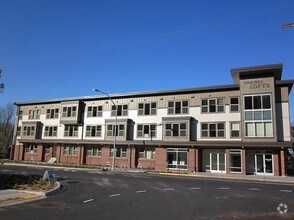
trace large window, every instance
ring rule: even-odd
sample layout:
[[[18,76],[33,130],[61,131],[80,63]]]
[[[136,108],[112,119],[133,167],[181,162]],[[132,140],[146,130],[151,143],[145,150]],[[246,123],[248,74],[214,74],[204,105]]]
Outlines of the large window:
[[[127,116],[128,114],[128,105],[118,105],[114,106],[114,104],[112,107],[111,116],[116,116],[117,113],[117,116]]]
[[[166,124],[165,125],[165,136],[170,137],[179,137],[179,136],[183,137],[187,136],[187,130],[188,128],[187,123],[168,123]]]
[[[29,144],[31,145],[26,145],[25,148],[25,153],[29,153],[36,154],[37,152],[37,144]]]
[[[151,102],[153,103],[139,103],[138,106],[138,115],[156,115],[156,109],[157,105],[156,102]]]
[[[88,106],[87,111],[87,117],[102,117],[102,106]]]
[[[53,109],[47,109],[46,114],[46,119],[55,119],[59,117],[59,109],[57,108]]]
[[[100,147],[91,147],[93,148],[88,148],[87,151],[87,156],[92,156],[101,157],[102,152],[102,148]]]
[[[107,136],[115,136],[115,130],[116,130],[116,136],[122,136],[122,138],[125,134],[125,126],[124,124],[120,124],[116,126],[116,129],[115,128],[115,125],[111,124],[108,124],[107,127]]]
[[[233,172],[239,172],[240,174],[241,170],[241,166],[242,168],[241,161],[242,161],[241,158],[241,150],[230,150],[230,171]]]
[[[40,119],[40,110],[38,109],[34,109],[36,110],[29,110],[29,119],[33,120],[34,119]]]
[[[86,126],[86,137],[101,137],[101,126],[99,125],[95,126]]]
[[[211,99],[202,99],[201,102],[201,112],[204,113],[211,113],[224,112],[224,98],[215,98]]]
[[[139,158],[148,159],[155,159],[155,147],[141,147],[143,148],[139,148]]]
[[[265,94],[267,95],[262,95],[244,96],[244,101],[245,105],[244,109],[245,121],[245,135],[248,137],[273,137],[273,130],[272,115],[271,98],[270,94]]]
[[[238,112],[239,110],[239,98],[237,97],[231,97],[230,100],[230,111],[233,112]]]
[[[62,117],[76,117],[77,115],[77,106],[69,106],[71,107],[64,106],[63,108]]]
[[[189,109],[189,102],[187,101],[169,101],[168,104],[168,114],[187,114]]]
[[[67,126],[65,126],[64,135],[66,137],[77,137],[78,135],[78,126],[65,125]]]
[[[156,125],[154,124],[139,124],[137,127],[137,137],[142,137],[149,138],[156,137]]]
[[[74,146],[64,146],[63,155],[73,156],[77,155],[77,148]]]
[[[188,153],[186,148],[180,149],[182,148],[168,148],[167,151],[167,162],[168,168],[179,169],[187,169],[188,167],[188,157],[187,155]]]
[[[127,147],[116,147],[115,152],[116,150],[116,157],[127,157]],[[113,157],[113,149],[111,149],[110,153],[110,157]]]
[[[230,126],[231,137],[234,138],[240,137],[240,122],[232,122],[231,121]]]
[[[49,137],[56,137],[57,135],[57,126],[47,126],[46,125],[45,130],[44,136]]]
[[[22,131],[23,135],[24,136],[34,136],[35,134],[35,126],[23,126],[23,133]]]
[[[202,123],[201,126],[201,133],[202,137],[225,137],[225,123],[223,122],[219,122],[221,123]]]

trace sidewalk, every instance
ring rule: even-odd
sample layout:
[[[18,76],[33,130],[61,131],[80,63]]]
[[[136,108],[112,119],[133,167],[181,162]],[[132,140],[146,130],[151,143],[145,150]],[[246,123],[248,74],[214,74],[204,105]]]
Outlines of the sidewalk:
[[[7,189],[9,190],[0,190],[0,207],[13,205],[22,203],[27,202],[38,200],[46,198],[45,194],[44,193],[36,192],[21,191],[17,190],[13,190]]]
[[[189,174],[179,173],[166,173],[162,172],[161,175],[172,176],[182,176],[200,178],[216,179],[233,180],[247,181],[266,182],[279,183],[290,184],[294,184],[294,177],[284,176],[286,177],[279,176],[259,175],[249,175],[229,174],[211,173],[205,172],[193,173]]]

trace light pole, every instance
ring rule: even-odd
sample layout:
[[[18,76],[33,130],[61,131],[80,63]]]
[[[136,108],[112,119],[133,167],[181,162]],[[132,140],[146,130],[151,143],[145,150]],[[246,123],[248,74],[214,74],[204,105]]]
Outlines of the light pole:
[[[107,96],[115,107],[115,122],[114,133],[114,137],[113,150],[112,165],[111,170],[114,170],[114,165],[116,153],[116,144],[117,128],[117,106],[113,101],[111,97],[106,93],[98,89],[93,89],[94,92],[99,92]]]

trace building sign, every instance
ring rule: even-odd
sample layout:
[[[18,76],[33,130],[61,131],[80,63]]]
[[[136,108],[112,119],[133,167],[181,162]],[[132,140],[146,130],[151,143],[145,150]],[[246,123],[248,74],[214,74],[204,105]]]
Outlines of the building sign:
[[[262,78],[246,79],[240,80],[240,87],[242,94],[260,93],[260,92],[264,93],[265,92],[273,92],[273,87],[274,83],[273,78],[269,77],[264,77],[266,78]]]
[[[248,86],[248,88],[253,89],[265,89],[270,88],[270,83],[266,82],[263,81],[265,80],[246,80],[248,81],[244,81],[244,84]]]
[[[47,180],[51,183],[54,183],[54,178],[53,171],[51,170],[46,170],[43,176],[43,180]]]

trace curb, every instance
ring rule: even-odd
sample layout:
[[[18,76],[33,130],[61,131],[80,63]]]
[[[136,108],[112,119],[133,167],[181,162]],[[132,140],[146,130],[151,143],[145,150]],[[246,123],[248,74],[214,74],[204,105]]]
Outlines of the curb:
[[[11,198],[10,197],[11,201],[7,201],[6,204],[4,199],[3,201],[5,202],[2,204],[0,204],[0,207],[11,206],[13,205],[25,203],[39,200],[44,199],[47,197],[52,195],[60,191],[64,186],[62,183],[58,182],[56,182],[57,184],[57,186],[53,189],[46,192],[27,191],[25,190],[12,190],[12,191],[25,193],[28,194],[23,196]],[[13,200],[14,199],[16,200]]]
[[[268,182],[277,183],[290,184],[294,184],[294,181],[288,181],[276,179],[277,180],[273,179],[259,178],[255,179],[247,178],[242,178],[227,176],[205,176],[194,174],[184,174],[168,173],[160,172],[159,175],[171,176],[188,177],[200,178],[213,179],[233,180],[245,181],[256,182]]]

